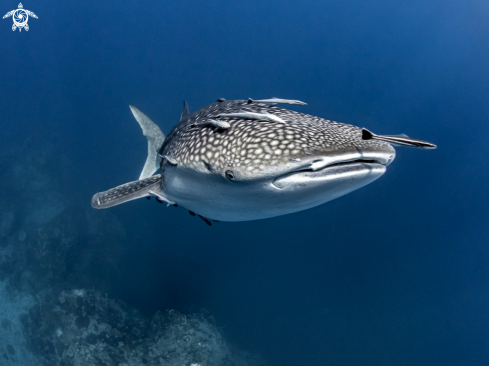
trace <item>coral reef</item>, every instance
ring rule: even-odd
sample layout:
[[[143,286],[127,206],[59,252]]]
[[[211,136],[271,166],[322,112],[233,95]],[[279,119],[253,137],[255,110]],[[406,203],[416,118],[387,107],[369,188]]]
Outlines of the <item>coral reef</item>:
[[[28,315],[22,316],[30,348],[40,357],[44,365],[71,365],[75,366],[116,365],[138,366],[143,365],[179,366],[184,365],[204,366],[211,365],[247,365],[245,361],[232,353],[220,334],[212,317],[205,310],[192,314],[184,314],[172,309],[157,313],[150,320],[135,310],[120,302],[111,299],[94,290],[75,289],[70,291],[62,291],[56,300],[50,296],[31,308]]]
[[[11,157],[0,156],[0,178],[5,178],[0,195],[0,291],[0,365],[13,366],[143,366],[253,366],[264,365],[260,358],[238,350],[227,344],[210,314],[203,309],[186,315],[173,308],[161,311],[149,318],[122,302],[112,299],[107,295],[121,270],[114,259],[130,245],[125,229],[112,213],[78,209],[64,197],[56,181],[42,169],[50,154],[39,152],[38,164],[26,166],[6,163]]]
[[[0,365],[11,366],[17,365],[22,366],[39,366],[38,358],[29,350],[24,334],[24,329],[21,321],[21,317],[25,316],[35,303],[35,300],[33,296],[25,293],[21,293],[14,291],[8,289],[6,283],[0,281]]]

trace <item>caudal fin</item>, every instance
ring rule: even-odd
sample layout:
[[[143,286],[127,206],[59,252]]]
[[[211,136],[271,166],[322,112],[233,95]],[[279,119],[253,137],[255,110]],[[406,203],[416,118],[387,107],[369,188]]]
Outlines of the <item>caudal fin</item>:
[[[135,118],[141,127],[144,135],[147,139],[148,143],[148,155],[143,169],[139,178],[141,180],[151,176],[158,170],[161,159],[158,155],[158,152],[164,141],[165,136],[158,126],[146,115],[133,105],[129,106]]]

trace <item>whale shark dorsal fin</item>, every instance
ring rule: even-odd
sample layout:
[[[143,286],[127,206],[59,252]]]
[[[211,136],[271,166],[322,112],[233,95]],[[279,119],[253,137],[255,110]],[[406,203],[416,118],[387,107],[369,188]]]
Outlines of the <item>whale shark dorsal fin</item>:
[[[183,104],[183,110],[181,115],[180,122],[181,122],[188,118],[189,114],[189,109],[188,105],[186,101],[184,101]]]
[[[161,159],[158,155],[158,152],[164,141],[165,136],[157,125],[146,115],[133,105],[129,106],[135,118],[141,127],[144,135],[147,139],[148,143],[148,155],[143,169],[139,178],[140,180],[151,176],[158,170]]]
[[[410,147],[426,149],[435,149],[438,147],[433,144],[426,141],[411,138],[406,135],[377,135],[366,129],[364,127],[362,130],[362,140],[378,140],[390,143],[391,144]]]
[[[154,195],[171,204],[174,204],[174,202],[166,198],[161,186],[161,173],[141,180],[135,181],[118,186],[107,191],[98,193],[93,196],[91,203],[92,207],[98,209],[103,209],[118,205],[132,200],[152,195]]]

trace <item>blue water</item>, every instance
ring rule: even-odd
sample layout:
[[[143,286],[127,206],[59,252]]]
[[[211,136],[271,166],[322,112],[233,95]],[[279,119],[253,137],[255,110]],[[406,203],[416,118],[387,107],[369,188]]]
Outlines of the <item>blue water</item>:
[[[0,148],[5,151],[19,150],[18,158],[30,164],[41,162],[75,211],[86,212],[93,194],[138,178],[146,156],[146,142],[127,105],[135,104],[167,132],[179,121],[183,99],[195,110],[221,97],[231,99],[283,97],[308,102],[299,111],[364,127],[381,134],[406,134],[438,144],[437,151],[398,148],[396,159],[379,181],[330,203],[292,215],[245,223],[222,223],[209,227],[180,208],[165,208],[153,201],[139,200],[110,209],[125,228],[128,240],[123,244],[106,242],[96,249],[89,245],[77,255],[88,264],[83,284],[102,289],[149,315],[165,307],[192,310],[204,306],[213,314],[226,339],[243,349],[260,354],[272,365],[489,365],[489,230],[488,226],[489,46],[489,5],[486,1],[416,0],[407,2],[382,0],[282,1],[105,1],[25,2],[23,6],[37,14],[39,19],[29,18],[30,31],[11,32],[12,18],[0,21],[0,99],[1,119]],[[14,1],[1,3],[4,14],[18,6]]]

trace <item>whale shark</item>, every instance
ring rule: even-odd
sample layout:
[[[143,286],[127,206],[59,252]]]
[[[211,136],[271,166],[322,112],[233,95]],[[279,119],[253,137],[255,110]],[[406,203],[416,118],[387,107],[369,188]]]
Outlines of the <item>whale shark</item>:
[[[102,209],[121,204],[138,198],[156,196],[158,201],[188,209],[193,215],[197,214],[209,224],[209,219],[219,221],[242,221],[263,219],[296,212],[317,206],[342,196],[367,185],[381,177],[395,158],[396,153],[393,144],[428,149],[437,148],[433,144],[405,136],[377,135],[364,128],[321,118],[280,107],[278,104],[307,105],[302,101],[274,98],[259,100],[226,100],[222,98],[190,114],[186,101],[179,122],[166,137],[159,127],[146,115],[130,104],[130,110],[141,127],[148,144],[148,155],[139,179],[93,195],[91,203],[93,208]]]

